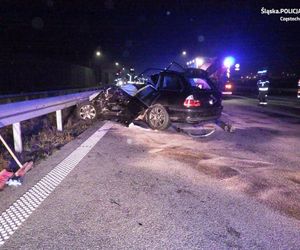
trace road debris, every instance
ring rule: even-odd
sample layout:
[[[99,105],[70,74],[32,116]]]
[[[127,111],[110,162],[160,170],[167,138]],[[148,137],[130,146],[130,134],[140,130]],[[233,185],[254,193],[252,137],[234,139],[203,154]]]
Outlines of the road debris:
[[[22,184],[22,183],[20,179],[20,178],[16,179],[9,179],[6,183],[6,185],[11,186],[15,186],[15,187],[23,185]]]
[[[210,124],[208,126],[207,124],[203,125],[197,125],[186,127],[188,126],[182,127],[178,124],[174,125],[173,123],[172,128],[179,133],[183,133],[195,138],[204,138],[209,136],[213,134],[216,130],[215,126]]]
[[[3,169],[0,173],[0,191],[2,191],[5,187],[6,185],[11,186],[17,186],[21,185],[21,178],[23,178],[27,172],[31,170],[33,166],[33,162],[31,160],[30,162],[26,162],[23,166],[22,164],[22,168],[15,168],[13,172],[10,168],[6,169]]]
[[[110,203],[115,204],[119,206],[121,206],[118,202],[113,199],[110,199]]]
[[[216,121],[216,125],[217,125],[221,128],[226,132],[232,133],[236,130],[235,129],[232,123],[227,121],[227,122],[224,121],[219,119],[219,120]]]
[[[241,233],[237,231],[237,230],[232,227],[228,225],[226,227],[226,231],[231,235],[237,238],[240,238],[241,234]]]

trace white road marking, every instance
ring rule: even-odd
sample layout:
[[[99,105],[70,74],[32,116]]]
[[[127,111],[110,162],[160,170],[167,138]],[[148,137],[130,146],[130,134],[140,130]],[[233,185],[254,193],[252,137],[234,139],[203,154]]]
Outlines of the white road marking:
[[[229,113],[223,112],[222,111],[222,115],[230,117],[232,115],[227,114]]]
[[[91,150],[101,139],[108,131],[114,124],[107,122],[76,149],[65,159],[59,164],[21,197],[16,201],[5,211],[0,215],[0,246],[4,244],[5,242],[32,213],[53,191],[61,182],[78,164]]]

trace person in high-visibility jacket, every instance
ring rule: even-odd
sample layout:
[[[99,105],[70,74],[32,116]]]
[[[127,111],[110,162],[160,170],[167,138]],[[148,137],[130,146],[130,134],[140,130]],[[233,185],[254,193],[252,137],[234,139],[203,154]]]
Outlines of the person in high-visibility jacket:
[[[259,104],[262,105],[267,105],[267,100],[269,89],[270,83],[267,76],[267,71],[265,70],[261,70],[263,71],[258,71],[258,75],[259,79],[257,83],[258,89],[258,93]]]

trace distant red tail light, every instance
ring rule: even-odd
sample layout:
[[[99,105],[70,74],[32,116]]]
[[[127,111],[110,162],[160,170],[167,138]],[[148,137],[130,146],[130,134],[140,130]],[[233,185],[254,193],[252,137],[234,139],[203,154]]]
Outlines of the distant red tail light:
[[[199,107],[201,106],[201,102],[199,100],[195,100],[193,95],[191,95],[187,97],[184,102],[184,106],[189,108],[190,107]]]
[[[229,90],[232,89],[232,84],[226,84],[225,87],[225,89]]]

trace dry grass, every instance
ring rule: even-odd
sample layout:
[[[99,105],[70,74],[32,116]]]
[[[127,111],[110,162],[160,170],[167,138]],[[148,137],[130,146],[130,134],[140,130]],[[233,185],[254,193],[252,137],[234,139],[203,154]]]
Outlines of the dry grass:
[[[45,158],[50,155],[56,150],[60,149],[64,145],[72,140],[80,134],[90,126],[90,123],[83,121],[77,119],[74,114],[72,110],[66,110],[64,113],[65,120],[67,121],[64,125],[64,131],[59,133],[56,129],[56,121],[55,114],[51,114],[37,118],[26,121],[21,123],[23,136],[23,148],[24,150],[22,154],[17,156],[23,161],[33,160],[35,163]],[[0,170],[7,167],[11,158],[6,150],[2,144],[0,147]],[[0,133],[5,139],[12,149],[13,147],[12,131],[11,126],[0,128]]]

